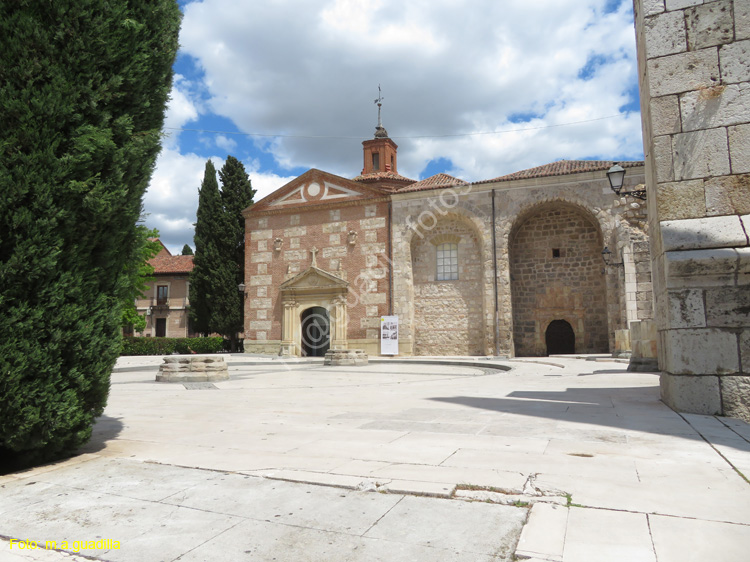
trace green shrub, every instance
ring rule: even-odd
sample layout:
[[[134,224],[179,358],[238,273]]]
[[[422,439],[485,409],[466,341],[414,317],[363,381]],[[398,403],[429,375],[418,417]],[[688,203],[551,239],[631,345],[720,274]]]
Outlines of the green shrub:
[[[203,354],[218,353],[224,350],[224,338],[220,337],[196,338],[163,338],[141,337],[124,337],[121,355],[128,356],[156,355],[185,354]]]

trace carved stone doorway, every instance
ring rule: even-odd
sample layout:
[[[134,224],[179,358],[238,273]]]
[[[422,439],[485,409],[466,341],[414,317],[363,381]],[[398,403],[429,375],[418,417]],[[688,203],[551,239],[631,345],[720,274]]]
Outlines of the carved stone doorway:
[[[284,356],[323,356],[328,349],[339,350],[347,349],[347,309],[346,302],[348,283],[344,280],[313,266],[286,281],[280,286],[281,299],[284,312],[282,323],[282,338],[280,354]]]
[[[325,355],[330,346],[330,320],[327,309],[318,305],[307,309],[302,312],[300,317],[301,331],[301,348],[303,356],[312,357],[321,357]]]
[[[545,333],[547,351],[547,355],[570,354],[575,354],[575,334],[571,324],[564,320],[553,320],[548,326]]]

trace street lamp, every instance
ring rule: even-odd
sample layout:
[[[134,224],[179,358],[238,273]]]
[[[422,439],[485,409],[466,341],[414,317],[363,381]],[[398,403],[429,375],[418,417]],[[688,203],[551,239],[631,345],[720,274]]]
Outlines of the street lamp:
[[[606,266],[620,266],[624,264],[621,262],[611,262],[612,253],[606,245],[602,253],[602,258]]]
[[[607,175],[612,191],[617,195],[628,196],[628,195],[642,200],[646,200],[646,190],[642,190],[622,191],[626,170],[622,166],[615,164],[607,171]]]

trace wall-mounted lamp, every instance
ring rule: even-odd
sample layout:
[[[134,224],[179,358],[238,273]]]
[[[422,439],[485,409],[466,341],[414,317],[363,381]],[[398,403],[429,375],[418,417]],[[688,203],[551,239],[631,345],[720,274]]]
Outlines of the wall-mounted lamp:
[[[612,256],[612,252],[605,246],[602,252],[602,258],[606,266],[622,266],[623,262],[611,262]]]
[[[276,238],[273,243],[274,250],[279,252],[282,248],[283,243],[283,239],[281,238]]]
[[[614,164],[607,172],[607,176],[612,190],[617,196],[631,196],[642,200],[646,200],[646,190],[642,190],[622,191],[626,170],[618,164]]]
[[[245,285],[244,283],[240,283],[238,286],[238,290],[240,293],[244,293],[245,291]]]
[[[357,233],[354,231],[349,231],[348,236],[348,244],[351,245],[355,245],[357,240]]]

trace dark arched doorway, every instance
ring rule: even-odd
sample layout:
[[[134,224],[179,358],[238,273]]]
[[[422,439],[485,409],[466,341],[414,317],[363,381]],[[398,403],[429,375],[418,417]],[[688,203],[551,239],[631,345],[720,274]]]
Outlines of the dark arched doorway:
[[[570,324],[564,320],[554,320],[548,325],[545,335],[547,351],[547,355],[568,354],[575,354],[575,334]]]
[[[302,355],[310,357],[321,357],[325,355],[330,345],[330,322],[328,311],[322,307],[312,307],[303,311],[300,318],[301,322],[301,339]]]

